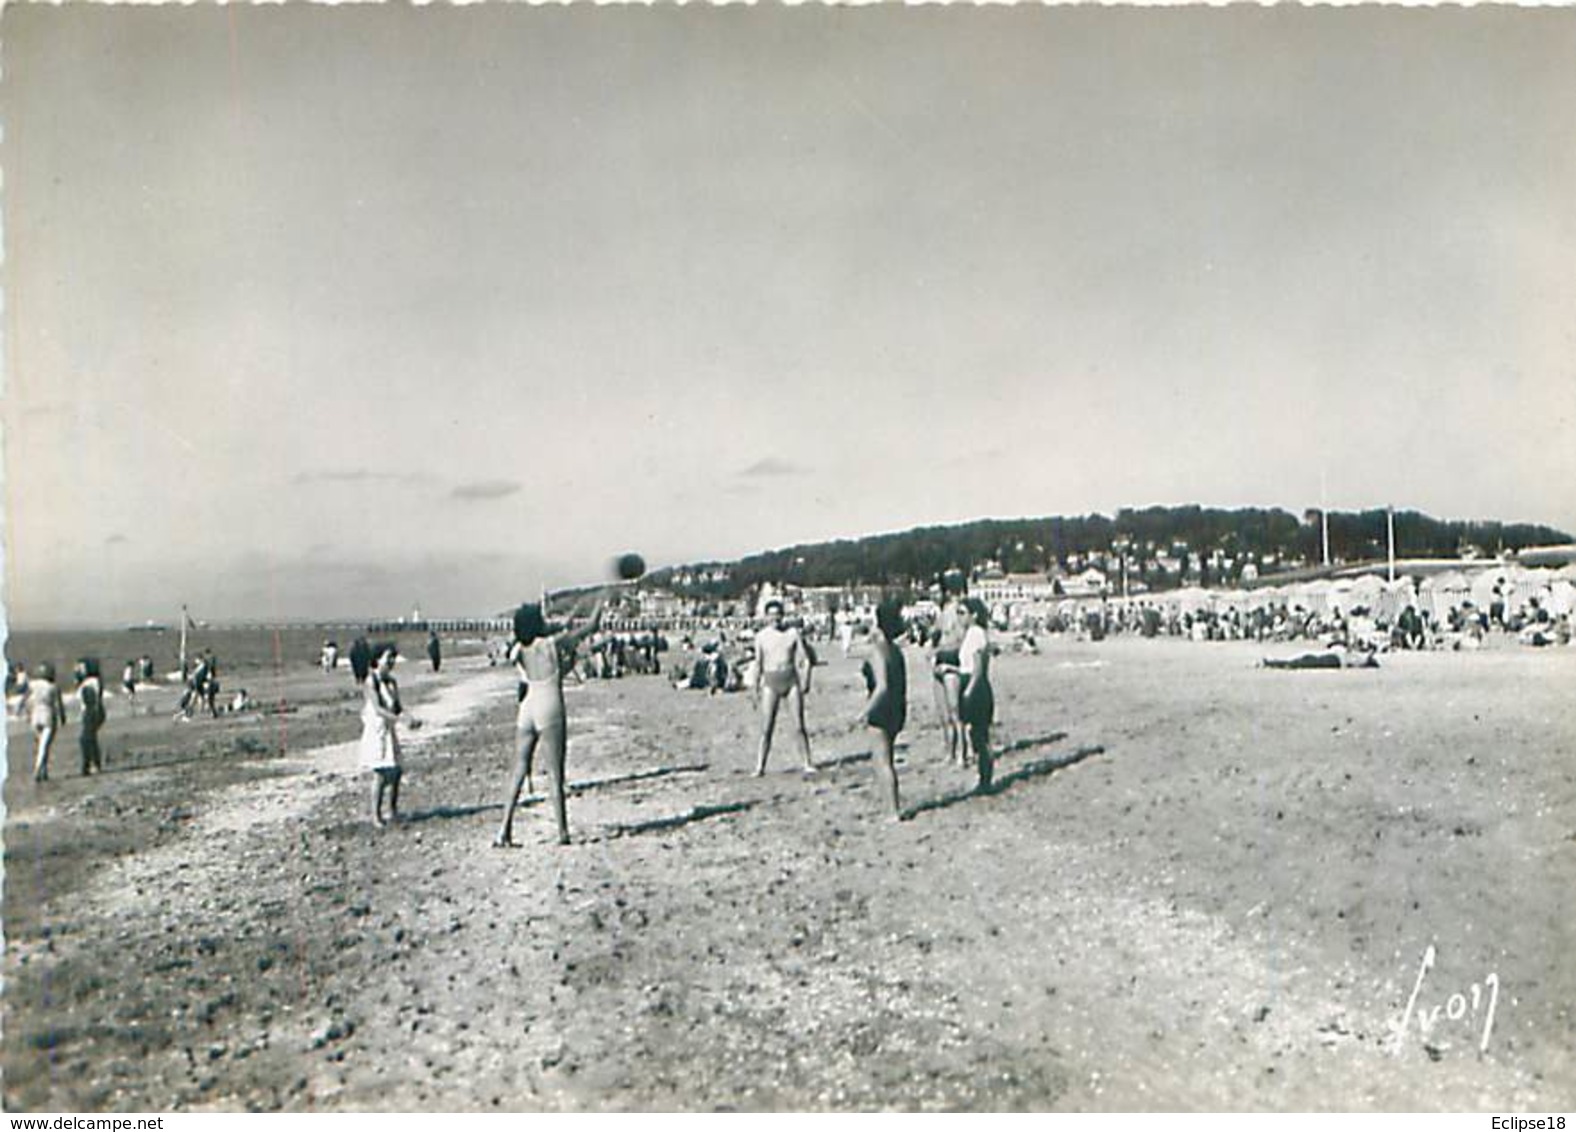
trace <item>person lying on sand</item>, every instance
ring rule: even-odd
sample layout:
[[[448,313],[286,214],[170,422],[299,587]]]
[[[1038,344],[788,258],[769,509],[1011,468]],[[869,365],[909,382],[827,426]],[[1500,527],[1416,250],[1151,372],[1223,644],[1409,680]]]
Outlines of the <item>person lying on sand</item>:
[[[1380,668],[1378,660],[1373,652],[1362,648],[1350,649],[1333,645],[1322,653],[1307,653],[1291,658],[1265,658],[1260,662],[1263,667],[1282,669],[1330,669],[1353,668]]]

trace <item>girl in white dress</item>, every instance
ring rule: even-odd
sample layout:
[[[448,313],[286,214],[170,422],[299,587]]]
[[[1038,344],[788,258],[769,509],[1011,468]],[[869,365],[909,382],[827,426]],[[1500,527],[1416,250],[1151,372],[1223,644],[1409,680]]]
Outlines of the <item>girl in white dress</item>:
[[[365,653],[352,652],[356,678],[362,685],[364,700],[362,711],[363,732],[359,747],[360,765],[374,774],[371,798],[371,817],[376,826],[384,826],[383,801],[386,792],[389,797],[389,821],[397,821],[400,778],[402,774],[397,727],[402,715],[398,686],[392,674],[398,649],[388,642],[371,650],[370,672],[361,667],[369,662]],[[417,721],[411,720],[408,725],[415,728]]]

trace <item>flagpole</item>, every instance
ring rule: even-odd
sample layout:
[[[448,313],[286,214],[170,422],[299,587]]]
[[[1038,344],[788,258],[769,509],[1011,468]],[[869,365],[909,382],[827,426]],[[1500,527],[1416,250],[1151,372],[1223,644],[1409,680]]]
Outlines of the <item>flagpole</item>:
[[[182,604],[181,609],[180,641],[179,652],[179,666],[184,680],[187,672],[187,628],[190,620],[186,605]]]
[[[1395,554],[1394,509],[1391,505],[1387,510],[1388,561],[1389,565],[1389,581],[1393,583],[1395,579],[1395,567],[1396,563]]]
[[[1321,505],[1320,509],[1323,564],[1327,568],[1330,564],[1329,533],[1327,495],[1327,483],[1325,474],[1321,469]]]

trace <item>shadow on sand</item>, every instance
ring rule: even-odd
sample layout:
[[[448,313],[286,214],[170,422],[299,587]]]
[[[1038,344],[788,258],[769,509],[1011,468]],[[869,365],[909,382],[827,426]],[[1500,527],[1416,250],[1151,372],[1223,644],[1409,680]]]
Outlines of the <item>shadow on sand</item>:
[[[399,824],[418,824],[433,820],[463,818],[490,811],[500,811],[504,808],[500,802],[465,806],[439,806],[402,815]],[[533,802],[541,800],[533,798],[528,800]]]
[[[662,778],[677,774],[702,772],[708,768],[708,764],[689,764],[685,765],[657,767],[599,779],[574,781],[569,784],[568,791],[569,795],[577,795],[590,790]],[[412,813],[402,818],[402,823],[413,824],[439,819],[463,818],[490,811],[500,811],[504,808],[501,802],[459,806],[438,806]],[[539,790],[522,796],[518,804],[522,810],[546,803],[548,799],[546,794]],[[537,784],[542,786],[543,778],[538,774]]]
[[[815,764],[817,770],[835,769],[870,761],[872,757],[872,751],[866,750],[839,756],[817,760]],[[907,741],[898,741],[894,747],[894,753],[898,758],[901,766],[902,759],[910,749]]]
[[[1016,740],[997,751],[997,757],[1043,746],[1048,746],[1068,738],[1067,732],[1057,731],[1038,736],[1029,737]]]
[[[678,774],[703,772],[709,769],[709,764],[702,763],[671,766],[662,766],[599,779],[572,781],[568,784],[569,794],[577,794],[594,789],[656,779]]]
[[[1000,794],[1021,782],[1046,776],[1076,764],[1092,756],[1105,753],[1105,747],[1096,745],[1081,748],[1064,756],[1034,760],[1013,771],[997,776],[990,791],[982,791],[977,788],[951,792],[907,808],[903,813],[904,820],[910,820],[923,813],[942,809],[986,795]]]
[[[613,838],[667,831],[712,818],[746,811],[759,804],[753,800],[719,804],[704,804],[695,806],[685,813],[633,823],[621,823],[607,827],[604,834],[605,838]]]

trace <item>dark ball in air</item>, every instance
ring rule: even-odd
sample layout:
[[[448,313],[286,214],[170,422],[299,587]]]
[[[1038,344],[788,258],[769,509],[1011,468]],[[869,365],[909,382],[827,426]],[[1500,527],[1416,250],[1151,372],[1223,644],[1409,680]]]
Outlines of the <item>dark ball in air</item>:
[[[626,581],[633,581],[643,576],[646,571],[646,564],[644,558],[637,553],[629,552],[618,557],[615,564],[615,570],[619,579]]]

